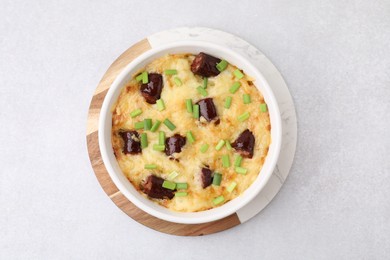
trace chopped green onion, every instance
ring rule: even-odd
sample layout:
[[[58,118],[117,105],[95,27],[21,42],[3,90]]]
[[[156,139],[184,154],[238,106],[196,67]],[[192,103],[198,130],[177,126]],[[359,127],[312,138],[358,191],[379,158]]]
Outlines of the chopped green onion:
[[[176,77],[174,77],[174,79],[173,79],[175,84],[178,86],[182,86],[182,80],[181,82],[180,78]]]
[[[203,153],[204,153],[208,150],[209,146],[208,144],[204,144],[200,147],[200,151]]]
[[[137,82],[142,81],[143,77],[143,73],[141,73],[137,76],[136,77],[136,81],[139,81]]]
[[[229,90],[231,94],[232,94],[236,93],[239,88],[240,88],[241,84],[240,82],[234,82],[232,86],[231,86]]]
[[[263,103],[264,104],[260,104],[260,110],[263,112],[267,112],[268,111],[267,106],[267,104]]]
[[[134,118],[142,114],[142,110],[141,109],[137,109],[133,111],[130,113],[130,115],[133,119]]]
[[[147,164],[143,167],[146,169],[156,169],[157,167],[157,165],[155,164]]]
[[[195,104],[197,105],[193,105],[193,117],[197,119],[199,119],[199,105]]]
[[[221,62],[219,62],[216,66],[216,67],[220,72],[224,71],[227,67],[228,66],[228,62],[225,60],[221,60]]]
[[[157,119],[150,130],[151,132],[155,132],[159,127],[161,123],[162,122],[158,120]]]
[[[208,95],[208,94],[207,90],[203,88],[200,86],[198,87],[197,88],[198,93],[200,93],[203,97],[204,95],[204,97]]]
[[[148,142],[147,135],[146,133],[142,133],[141,136],[141,147],[142,149],[147,147],[148,146]]]
[[[166,119],[162,122],[172,131],[177,127],[168,119]]]
[[[165,143],[165,132],[161,131],[159,133],[159,145],[164,145]]]
[[[175,171],[173,171],[169,174],[168,179],[171,180],[172,180],[176,178],[176,177],[180,174]]]
[[[176,183],[166,180],[165,179],[162,185],[162,187],[166,188],[167,189],[174,190],[176,187]]]
[[[184,197],[188,195],[188,193],[186,192],[176,192],[175,195],[175,197]]]
[[[235,170],[237,173],[245,175],[247,173],[247,169],[240,167],[235,167]]]
[[[227,188],[227,191],[231,193],[235,188],[237,185],[237,183],[236,182],[232,182]]]
[[[250,113],[248,112],[246,112],[244,113],[239,116],[238,115],[238,120],[242,122],[246,120],[250,117]]]
[[[144,130],[150,130],[152,126],[152,119],[144,119]]]
[[[163,100],[161,99],[160,99],[156,101],[157,107],[158,110],[161,111],[165,110],[165,104]]]
[[[202,86],[205,90],[207,88],[208,82],[208,78],[206,77],[203,78],[203,84]]]
[[[222,155],[222,163],[223,167],[227,168],[230,167],[230,160],[229,155]]]
[[[241,166],[242,161],[243,157],[239,155],[235,158],[234,165],[234,166],[239,167]]]
[[[225,142],[224,140],[220,140],[216,146],[215,149],[218,151],[224,146]]]
[[[165,149],[165,145],[154,144],[153,146],[153,150],[158,151],[164,151]]]
[[[235,78],[241,79],[245,76],[244,75],[239,69],[237,69],[232,73],[237,77]]]
[[[243,97],[243,103],[246,104],[252,103],[251,102],[251,98],[249,94],[244,94]]]
[[[164,71],[165,75],[176,75],[177,74],[177,70],[173,69],[168,69]]]
[[[229,109],[231,105],[232,99],[232,97],[230,96],[228,96],[225,101],[224,107],[227,109]]]
[[[191,131],[188,131],[186,135],[187,139],[188,139],[189,143],[191,143],[195,142],[196,139],[195,138]]]
[[[188,188],[188,184],[186,183],[176,183],[176,187],[178,190],[183,189],[187,189]]]
[[[193,110],[192,99],[186,99],[186,106],[187,112],[192,113],[193,113]]]
[[[135,129],[137,130],[145,128],[144,127],[144,121],[140,121],[142,122],[136,122],[134,125]]]
[[[228,151],[232,150],[232,147],[229,140],[226,140],[225,142],[226,144],[227,150],[230,150]]]
[[[213,205],[217,205],[221,203],[225,200],[223,196],[221,196],[223,195],[219,196],[215,198],[214,198],[212,202],[215,204]]]
[[[217,173],[214,173],[212,184],[216,186],[220,186],[220,184],[222,180],[222,174],[215,172]]]
[[[148,73],[146,71],[142,73],[142,82],[143,84],[147,84],[149,81],[148,77]]]

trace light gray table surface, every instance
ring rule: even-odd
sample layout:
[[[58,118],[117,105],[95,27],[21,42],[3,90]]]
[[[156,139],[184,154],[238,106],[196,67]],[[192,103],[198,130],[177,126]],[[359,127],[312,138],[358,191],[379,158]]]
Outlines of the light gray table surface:
[[[0,1],[0,259],[390,259],[390,1],[303,1],[272,0],[252,1],[171,1],[58,1]],[[253,44],[269,57],[279,69],[288,84],[296,106],[298,121],[298,142],[296,156],[290,175],[279,193],[266,209],[247,223],[221,233],[200,237],[179,237],[162,234],[140,225],[120,211],[103,192],[94,175],[87,155],[85,138],[87,113],[90,99],[102,75],[115,58],[135,42],[155,32],[179,26],[202,26],[220,29],[237,35]]]

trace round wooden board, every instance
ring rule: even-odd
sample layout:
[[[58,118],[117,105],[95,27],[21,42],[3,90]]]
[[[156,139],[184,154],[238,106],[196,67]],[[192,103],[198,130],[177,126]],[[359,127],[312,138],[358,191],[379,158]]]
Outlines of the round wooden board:
[[[102,104],[109,88],[114,80],[127,64],[128,64],[138,56],[146,51],[151,49],[151,45],[146,38],[131,47],[116,59],[106,72],[98,85],[90,104],[88,116],[87,129],[87,141],[88,151],[92,167],[99,182],[103,189],[113,202],[124,212],[129,216],[138,222],[148,227],[158,231],[170,234],[184,236],[197,236],[210,234],[225,230],[240,224],[241,223],[236,213],[217,221],[201,224],[179,224],[165,221],[154,217],[139,209],[124,196],[118,189],[112,181],[102,161],[98,140],[98,127],[99,115]]]

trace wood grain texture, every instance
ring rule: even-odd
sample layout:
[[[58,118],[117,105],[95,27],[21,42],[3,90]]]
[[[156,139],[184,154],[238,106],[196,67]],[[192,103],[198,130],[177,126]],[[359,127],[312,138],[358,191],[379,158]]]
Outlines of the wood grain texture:
[[[237,214],[233,214],[223,219],[208,223],[187,225],[189,224],[179,224],[165,221],[154,217],[146,213],[138,208],[132,203],[120,192],[111,179],[103,163],[98,142],[98,127],[99,115],[102,104],[109,88],[114,80],[123,69],[128,64],[138,56],[151,48],[146,38],[131,47],[118,57],[105,73],[96,90],[90,104],[87,123],[87,141],[88,151],[92,167],[99,182],[103,189],[113,202],[124,212],[129,216],[138,222],[152,229],[169,234],[184,236],[197,236],[210,234],[225,230],[240,224]]]

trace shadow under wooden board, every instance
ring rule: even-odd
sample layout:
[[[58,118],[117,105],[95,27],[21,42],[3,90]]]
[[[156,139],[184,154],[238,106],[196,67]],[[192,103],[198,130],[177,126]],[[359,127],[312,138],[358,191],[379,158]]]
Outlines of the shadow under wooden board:
[[[89,109],[87,125],[87,141],[88,151],[92,167],[99,182],[103,189],[113,202],[124,212],[129,216],[138,222],[148,227],[158,231],[170,234],[184,236],[197,236],[210,234],[225,230],[240,224],[241,223],[236,213],[220,220],[208,223],[200,224],[181,224],[165,221],[152,216],[138,208],[132,203],[120,192],[111,179],[103,163],[99,147],[98,138],[98,123],[101,106],[109,88],[114,80],[127,64],[146,51],[151,49],[151,45],[146,38],[131,47],[118,57],[105,73],[102,79],[97,87],[91,102]]]

